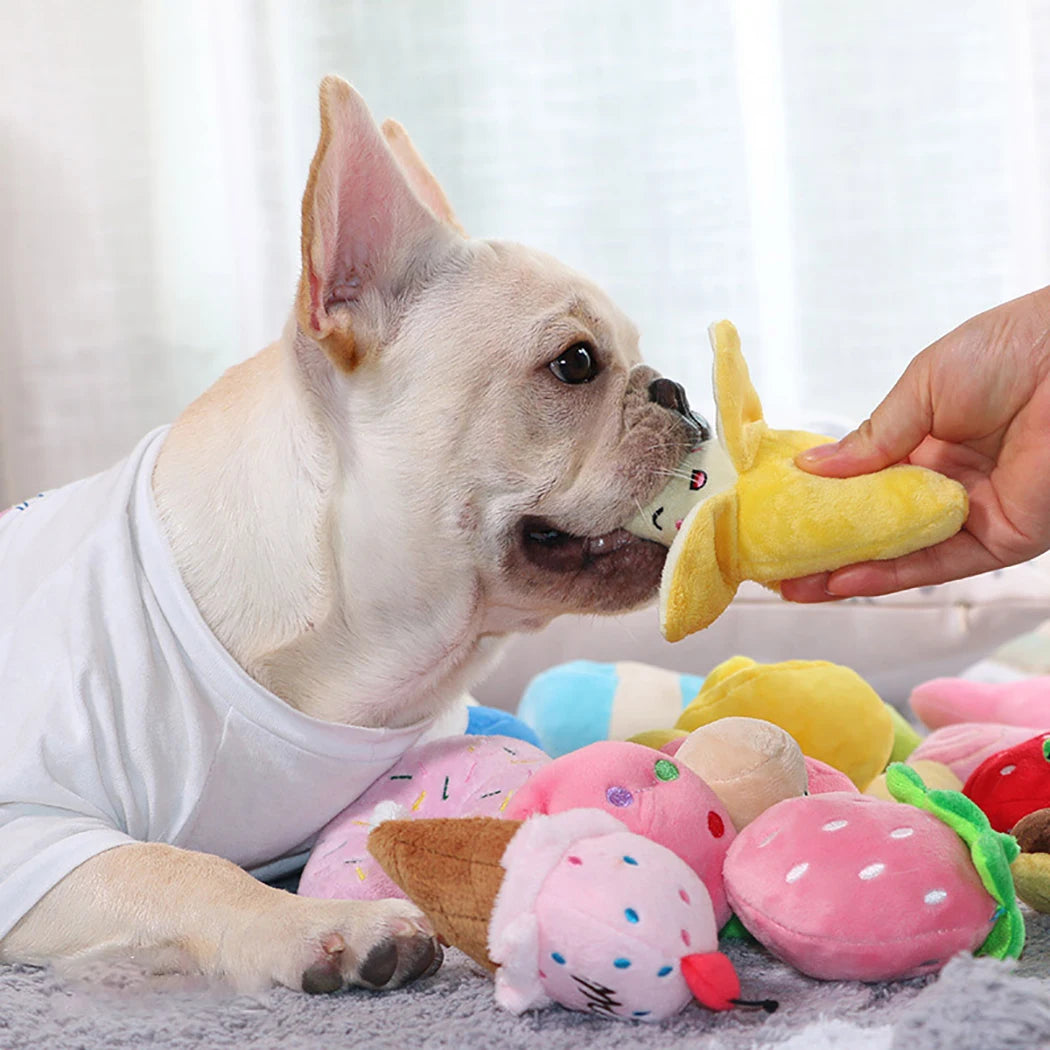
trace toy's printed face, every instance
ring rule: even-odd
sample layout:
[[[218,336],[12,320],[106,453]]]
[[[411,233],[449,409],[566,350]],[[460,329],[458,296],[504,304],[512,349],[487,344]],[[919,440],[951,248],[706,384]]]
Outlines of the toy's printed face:
[[[667,486],[626,525],[627,530],[642,538],[671,546],[685,518],[695,505],[733,486],[737,479],[737,473],[726,450],[716,438],[711,437],[689,453],[676,470]]]

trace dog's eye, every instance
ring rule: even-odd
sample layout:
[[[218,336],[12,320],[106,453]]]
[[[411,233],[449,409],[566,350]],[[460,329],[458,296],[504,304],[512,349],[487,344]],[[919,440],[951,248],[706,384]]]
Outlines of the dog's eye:
[[[567,349],[549,365],[551,371],[560,382],[573,385],[589,382],[598,374],[599,368],[595,351],[587,343],[577,343]]]

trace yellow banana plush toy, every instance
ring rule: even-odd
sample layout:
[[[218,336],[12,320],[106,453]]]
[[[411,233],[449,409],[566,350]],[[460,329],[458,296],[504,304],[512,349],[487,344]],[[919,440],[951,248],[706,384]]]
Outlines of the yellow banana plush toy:
[[[772,430],[766,423],[741,352],[738,332],[729,321],[711,325],[710,335],[714,353],[714,390],[718,416],[718,441],[710,441],[691,454],[674,480],[628,527],[635,533],[670,544],[660,590],[661,632],[672,642],[709,625],[726,609],[744,579],[775,587],[779,581],[834,569],[859,562],[894,558],[945,540],[960,529],[969,510],[965,489],[952,479],[919,466],[900,464],[872,474],[837,479],[810,475],[793,464],[798,452],[832,439],[803,431]]]

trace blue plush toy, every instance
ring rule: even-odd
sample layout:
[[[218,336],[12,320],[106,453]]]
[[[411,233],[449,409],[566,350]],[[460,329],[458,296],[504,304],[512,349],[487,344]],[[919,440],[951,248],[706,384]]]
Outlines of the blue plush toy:
[[[704,680],[702,676],[682,674],[653,666],[629,661],[606,663],[578,660],[556,666],[537,675],[526,688],[518,708],[518,718],[537,733],[540,748],[554,758],[601,740],[625,740],[645,731],[674,725],[682,711],[697,695]]]
[[[521,740],[541,749],[541,745],[538,735],[528,724],[509,712],[482,705],[470,705],[467,710],[467,727],[465,731],[466,735],[491,736],[502,736]]]

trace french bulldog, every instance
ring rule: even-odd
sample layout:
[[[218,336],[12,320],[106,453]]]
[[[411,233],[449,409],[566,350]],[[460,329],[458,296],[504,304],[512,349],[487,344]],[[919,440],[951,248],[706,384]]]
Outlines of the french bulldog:
[[[320,89],[320,136],[302,202],[302,270],[291,316],[279,341],[232,369],[122,467],[21,506],[0,520],[0,667],[8,747],[0,743],[0,958],[33,964],[129,952],[179,970],[222,976],[240,987],[278,984],[310,992],[395,987],[436,969],[441,951],[424,916],[407,901],[316,901],[269,886],[248,872],[295,851],[416,741],[485,672],[509,634],[539,629],[560,613],[622,613],[654,599],[667,549],[622,528],[663,486],[703,431],[678,385],[641,363],[636,328],[597,286],[545,254],[512,243],[469,238],[400,125],[377,126],[360,96],[343,80],[328,76]]]

